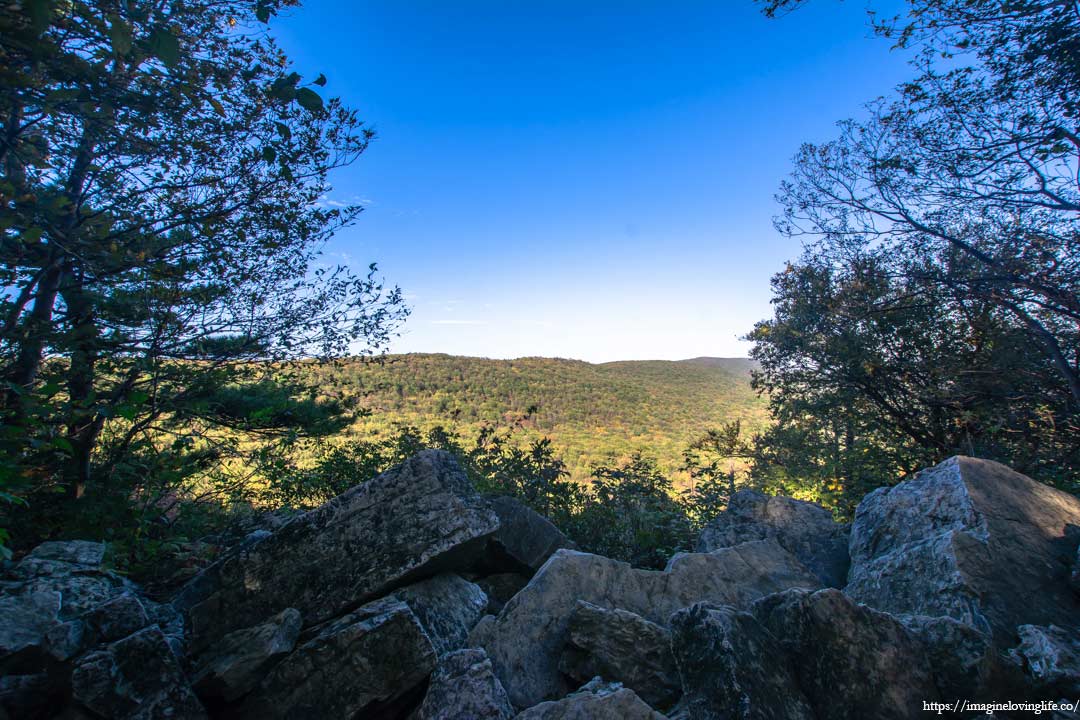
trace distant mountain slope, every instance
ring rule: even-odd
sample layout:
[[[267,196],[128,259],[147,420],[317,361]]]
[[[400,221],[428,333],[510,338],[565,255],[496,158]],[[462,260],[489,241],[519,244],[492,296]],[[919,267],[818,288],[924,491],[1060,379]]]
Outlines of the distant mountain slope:
[[[351,430],[358,435],[387,434],[395,423],[409,423],[425,428],[438,424],[457,428],[467,435],[474,434],[482,424],[511,422],[535,405],[536,409],[522,437],[549,437],[576,476],[585,477],[591,465],[641,449],[659,460],[663,468],[673,471],[678,467],[684,446],[704,430],[738,418],[751,430],[761,427],[766,420],[765,403],[749,386],[749,359],[698,358],[686,361],[626,361],[595,364],[572,360],[545,358],[500,360],[433,354],[390,355],[379,363],[352,361],[322,371],[321,383],[326,394],[357,397],[373,414]]]
[[[759,369],[759,363],[748,358],[728,358],[706,357],[698,357],[690,359],[678,361],[679,363],[708,367],[721,368],[735,373],[748,375],[754,370]]]

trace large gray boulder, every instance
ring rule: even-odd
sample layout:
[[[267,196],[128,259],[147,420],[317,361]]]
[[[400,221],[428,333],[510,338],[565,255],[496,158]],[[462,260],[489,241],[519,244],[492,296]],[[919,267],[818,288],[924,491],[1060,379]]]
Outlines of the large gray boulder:
[[[677,668],[671,652],[671,634],[668,629],[626,610],[602,608],[580,600],[569,619],[566,644],[559,660],[559,671],[582,684],[597,676],[617,682],[632,690],[652,707],[663,709],[671,707],[681,695],[681,686]]]
[[[402,601],[411,609],[424,629],[437,654],[441,655],[465,647],[470,632],[484,614],[488,604],[488,598],[479,586],[454,574],[446,573],[393,592],[388,598]]]
[[[818,720],[899,720],[922,717],[922,701],[941,699],[924,646],[893,616],[855,603],[837,589],[826,589],[815,592],[794,590],[762,599],[750,609],[758,622],[778,640],[795,672],[797,688],[807,700]]]
[[[441,657],[437,666],[431,677],[429,688],[417,715],[417,720],[511,720],[515,712],[504,689],[494,673],[490,660],[482,650],[474,648],[456,650]]]
[[[302,623],[300,614],[296,609],[288,608],[266,622],[251,628],[235,631],[225,636],[198,659],[193,679],[193,685],[197,693],[202,699],[221,703],[235,701],[253,689],[273,664],[294,648],[300,633]]]
[[[522,572],[530,575],[539,569],[557,549],[577,549],[576,545],[571,541],[546,518],[512,497],[500,496],[489,501],[499,520],[499,528],[490,541],[489,555],[486,562],[493,570]]]
[[[828,587],[841,587],[845,584],[849,566],[848,547],[849,525],[836,523],[831,513],[819,505],[783,496],[769,496],[755,490],[738,491],[732,496],[726,511],[709,523],[702,531],[696,548],[697,552],[709,552],[749,541],[772,538],[794,555]]]
[[[777,639],[750,614],[731,607],[699,603],[675,614],[671,620],[673,635],[672,645],[686,694],[680,706],[680,715],[690,720],[708,720],[712,718],[729,718],[733,720],[816,720],[815,714],[799,688],[792,662]]]
[[[599,678],[595,678],[580,689],[560,700],[543,702],[525,710],[516,716],[515,720],[665,720],[664,716],[652,709],[631,690],[623,687],[618,683],[610,683]]]
[[[380,706],[395,700],[423,683],[436,665],[436,652],[417,618],[407,604],[398,600],[388,599],[374,602],[325,625],[278,663],[232,715],[243,718],[290,718],[309,717],[327,720],[349,720],[364,712],[373,712]]]
[[[299,610],[306,626],[322,623],[400,586],[447,569],[468,565],[482,552],[488,539],[499,527],[498,518],[474,490],[464,472],[450,453],[430,450],[422,452],[368,482],[351,489],[321,507],[297,517],[275,531],[261,536],[207,569],[188,584],[174,603],[188,614],[193,643],[197,650],[228,632],[256,624],[289,607]]]
[[[204,709],[192,690],[178,660],[158,626],[150,626],[80,658],[72,673],[71,682],[73,702],[98,716],[118,720],[201,720],[207,716]]]
[[[546,700],[562,697],[573,688],[557,668],[572,616],[580,600],[602,608],[626,610],[659,625],[665,625],[673,612],[702,600],[742,607],[763,596],[793,587],[813,589],[820,587],[818,579],[773,540],[762,540],[705,554],[676,554],[664,571],[636,569],[623,562],[570,550],[558,550],[523,589],[512,598],[495,619],[477,625],[469,644],[484,648],[492,660],[496,673],[517,707],[529,707]]]
[[[873,491],[857,507],[850,540],[851,567],[845,592],[858,601],[892,613],[951,617],[993,634],[999,648],[1015,645],[1019,624],[1056,625],[1075,630],[1080,622],[1080,599],[1069,588],[1069,575],[1077,550],[1078,536],[1072,528],[1080,525],[1080,499],[1030,479],[995,462],[959,456],[950,459],[894,487]]]

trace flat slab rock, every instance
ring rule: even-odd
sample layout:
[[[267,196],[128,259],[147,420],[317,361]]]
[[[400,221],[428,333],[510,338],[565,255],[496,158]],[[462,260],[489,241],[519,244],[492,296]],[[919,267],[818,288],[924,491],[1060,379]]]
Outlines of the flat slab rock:
[[[992,634],[999,648],[1012,647],[1018,639],[1016,628],[1021,625],[1055,625],[1080,631],[1080,599],[1069,585],[1080,539],[1080,499],[1034,481],[996,462],[956,456],[894,487],[875,490],[859,504],[852,527],[850,550],[852,564],[845,592],[860,602],[893,613],[952,617]]]
[[[470,645],[483,647],[491,658],[495,671],[516,707],[530,707],[546,700],[561,698],[573,689],[559,670],[559,659],[567,639],[570,620],[580,600],[602,608],[626,610],[665,627],[671,614],[698,601],[708,601],[745,607],[758,598],[793,587],[815,589],[821,586],[817,578],[773,540],[762,540],[706,554],[696,553],[675,555],[664,571],[633,569],[629,564],[599,556],[564,549],[556,552],[524,588],[509,601],[497,617],[479,624],[470,639]]]
[[[842,587],[846,582],[849,566],[848,546],[850,529],[848,525],[835,522],[831,513],[820,505],[783,496],[769,496],[755,490],[741,490],[733,495],[726,510],[703,529],[696,548],[697,552],[709,552],[749,541],[772,538],[794,555],[828,587]]]
[[[477,494],[452,454],[431,450],[422,452],[368,482],[351,489],[321,507],[300,516],[222,560],[191,581],[173,603],[188,614],[194,648],[200,649],[230,631],[252,626],[291,606],[301,613],[305,627],[327,621],[414,579],[448,568],[466,565],[499,527],[498,517]]]
[[[318,629],[314,636],[302,642],[274,668],[230,716],[254,720],[268,718],[319,718],[323,720],[348,720],[394,700],[421,684],[436,666],[436,653],[420,622],[406,603],[395,599],[372,602]]]

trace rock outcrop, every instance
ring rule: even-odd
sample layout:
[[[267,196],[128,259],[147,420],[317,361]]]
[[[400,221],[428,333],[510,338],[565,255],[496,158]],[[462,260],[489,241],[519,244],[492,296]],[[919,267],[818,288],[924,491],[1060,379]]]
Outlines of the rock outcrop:
[[[482,649],[468,648],[448,653],[442,657],[432,675],[430,684],[416,720],[458,720],[462,718],[473,720],[511,720],[515,712],[503,687],[495,675],[490,661]]]
[[[700,603],[676,613],[671,622],[674,635],[673,647],[686,693],[681,710],[689,718],[729,717],[744,720],[815,720],[815,715],[799,688],[792,661],[785,653],[779,641],[750,614],[731,607]]]
[[[481,553],[489,537],[499,528],[499,519],[474,490],[465,474],[449,452],[424,451],[377,477],[300,516],[222,559],[193,580],[178,597],[176,606],[187,613],[194,647],[201,648],[228,632],[256,624],[289,607],[299,610],[306,627],[329,620],[412,580],[469,564]]]
[[[930,668],[924,659],[925,647],[893,616],[855,603],[838,590],[827,589],[811,593],[793,591],[763,599],[752,608],[754,616],[782,645],[795,668],[797,684],[819,720],[909,718],[921,717],[923,700],[940,697]]]
[[[71,676],[72,696],[77,704],[101,717],[137,720],[155,720],[159,718],[174,718],[178,720],[201,720],[207,717],[203,707],[188,683],[179,660],[173,653],[161,630],[155,625],[138,631],[99,650],[88,653],[78,661]]]
[[[579,601],[569,620],[566,643],[559,659],[559,672],[574,680],[584,683],[597,676],[619,683],[632,690],[652,707],[666,709],[674,705],[682,693],[679,676],[671,650],[671,634],[669,630],[627,610],[602,608],[584,601]]]
[[[846,582],[849,565],[848,545],[849,537],[849,526],[837,523],[829,511],[815,504],[782,496],[768,496],[758,491],[749,489],[737,492],[732,496],[726,510],[704,528],[698,540],[697,552],[708,552],[754,540],[773,539],[794,555],[828,587],[843,587]]]
[[[863,500],[850,531],[812,504],[745,491],[702,533],[700,552],[676,554],[661,572],[574,550],[548,521],[511,499],[486,500],[477,495],[450,454],[426,451],[313,511],[243,534],[221,560],[191,580],[170,605],[157,602],[105,566],[105,546],[80,542],[45,543],[6,569],[0,584],[0,719],[22,718],[321,718],[347,720],[585,720],[753,720],[901,720],[923,716],[923,702],[1072,698],[1080,695],[1080,596],[1077,577],[1080,501],[990,462],[958,457]]]
[[[894,487],[873,491],[859,504],[852,528],[850,548],[852,566],[845,592],[855,600],[891,613],[951,617],[991,633],[1002,648],[1015,645],[1019,625],[1057,625],[1075,629],[1080,622],[1080,603],[1069,587],[1069,576],[1077,549],[1077,537],[1071,527],[1080,527],[1080,499],[1030,479],[995,462],[957,456]]]
[[[749,542],[712,553],[677,554],[663,571],[636,569],[625,563],[577,551],[558,550],[524,588],[516,595],[493,621],[478,625],[469,643],[485,648],[514,705],[524,707],[563,696],[572,689],[559,670],[560,654],[566,641],[571,617],[581,600],[601,608],[625,610],[663,626],[673,612],[702,600],[742,607],[765,595],[795,587],[814,589],[821,586],[818,579],[773,540]]]
[[[422,684],[436,665],[436,651],[416,616],[404,601],[384,599],[372,603],[327,624],[288,655],[270,672],[236,712],[236,716],[250,719],[309,717],[327,720],[349,720],[362,711],[373,712],[381,705],[391,702]]]
[[[72,714],[91,712],[110,718],[156,718],[167,712],[178,719],[205,717],[203,708],[190,687],[178,654],[183,652],[183,624],[179,614],[142,596],[134,584],[105,568],[105,545],[82,541],[54,541],[41,544],[15,565],[0,586],[0,711],[17,718],[52,717],[61,712]]]

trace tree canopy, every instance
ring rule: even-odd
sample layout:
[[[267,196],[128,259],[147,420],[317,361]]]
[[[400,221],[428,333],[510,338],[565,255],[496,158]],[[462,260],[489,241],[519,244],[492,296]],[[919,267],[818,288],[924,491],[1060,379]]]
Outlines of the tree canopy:
[[[223,449],[241,447],[214,437],[214,428],[227,427],[260,437],[297,425],[286,406],[305,399],[299,386],[284,393],[253,381],[272,364],[280,379],[284,361],[379,349],[405,315],[400,292],[383,286],[373,266],[358,274],[319,259],[322,242],[355,219],[361,208],[328,206],[329,173],[355,160],[373,137],[354,111],[321,94],[325,76],[304,81],[266,31],[266,24],[289,0],[94,1],[29,0],[0,10],[0,242],[4,246],[0,266],[0,374],[4,381],[0,435],[4,484],[11,488],[57,488],[76,498],[108,487],[139,452],[146,463],[166,462],[177,469],[194,465],[190,452],[221,458]],[[238,403],[244,393],[267,390],[275,399],[256,408]]]
[[[780,230],[807,242],[803,258],[774,280],[776,316],[752,333],[763,368],[759,386],[770,391],[780,424],[773,438],[810,443],[819,471],[863,488],[853,464],[869,462],[884,479],[955,452],[975,452],[1003,460],[1048,479],[1075,477],[1080,403],[1080,150],[1078,91],[1080,87],[1080,9],[1074,1],[910,0],[908,16],[875,21],[878,33],[913,53],[914,77],[889,97],[868,105],[867,119],[842,121],[837,140],[799,149],[791,178],[782,185]],[[801,0],[766,2],[768,15],[795,8]]]

